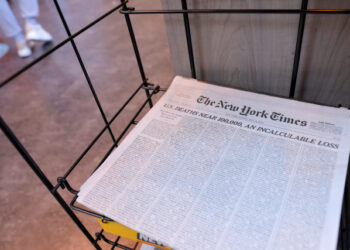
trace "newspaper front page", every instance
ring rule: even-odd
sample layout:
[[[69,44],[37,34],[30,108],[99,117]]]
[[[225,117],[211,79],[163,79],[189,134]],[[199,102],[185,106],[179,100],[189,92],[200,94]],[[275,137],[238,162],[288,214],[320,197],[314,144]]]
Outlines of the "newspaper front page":
[[[221,87],[176,76],[168,91],[138,124],[98,170],[82,185],[78,198],[78,202],[110,218],[175,249],[292,249],[336,249],[342,201],[348,163],[350,139],[350,110],[327,107]]]

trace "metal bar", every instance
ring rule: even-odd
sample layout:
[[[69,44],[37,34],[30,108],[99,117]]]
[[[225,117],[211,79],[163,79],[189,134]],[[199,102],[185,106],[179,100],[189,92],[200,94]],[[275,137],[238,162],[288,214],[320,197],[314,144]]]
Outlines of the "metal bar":
[[[122,14],[185,14],[183,13],[192,14],[224,14],[222,13],[231,14],[299,14],[303,13],[310,14],[350,14],[350,9],[307,9],[303,10],[297,9],[195,9],[183,10],[179,9],[165,10],[161,10],[157,9],[153,10],[140,10],[136,11],[132,10],[125,10],[123,9],[119,11]]]
[[[105,237],[102,233],[100,236],[102,240],[103,240],[107,243],[111,245],[114,245],[114,242]]]
[[[109,149],[102,159],[92,173],[94,173],[102,164],[112,152],[114,148],[118,147],[118,145],[113,144]]]
[[[295,95],[296,83],[298,72],[300,57],[302,45],[305,23],[306,15],[305,13],[301,13],[299,19],[299,23],[297,37],[294,59],[291,82],[289,96],[290,98],[294,98]],[[308,9],[307,8],[308,0],[302,0],[301,9],[302,10]]]
[[[107,238],[102,233],[100,236],[102,240],[111,245],[112,245],[112,248],[110,249],[114,249],[115,246],[121,249],[126,250],[134,250],[126,246],[122,245],[118,243],[116,243],[112,241]]]
[[[340,248],[342,250],[346,249],[344,247],[344,239],[343,224],[344,218],[343,216],[344,208],[342,205],[342,210],[341,214],[340,223],[339,229],[338,238],[337,248]]]
[[[160,88],[159,91],[162,92],[166,92],[167,90],[167,88]],[[154,87],[143,87],[143,89],[154,90]]]
[[[190,26],[189,22],[188,13],[184,13],[183,15],[184,21],[185,30],[186,34],[186,39],[188,51],[189,59],[190,63],[191,73],[192,78],[196,78],[196,73],[194,59],[193,53],[193,49],[191,35]],[[185,0],[181,0],[182,8],[183,10],[187,10],[187,1]]]
[[[95,240],[96,242],[100,240],[101,240],[100,234],[101,235],[102,234],[104,230],[102,229],[101,228],[100,232],[96,232],[95,234],[96,238]]]
[[[128,29],[133,47],[137,62],[142,80],[144,82],[146,82],[147,81],[142,63],[136,40],[135,36],[131,22],[130,18],[128,14],[125,14],[125,17]],[[124,5],[123,10],[131,10],[125,5]]]
[[[78,197],[79,196],[75,195],[70,203],[70,208],[76,211],[81,212],[88,215],[98,218],[102,219],[100,220],[112,221],[113,221],[113,220],[100,214],[94,212],[78,207],[77,207],[74,205]]]
[[[62,179],[66,179],[69,175],[75,168],[87,153],[102,135],[110,124],[113,122],[124,109],[135,96],[138,92],[143,86],[143,82],[132,94],[128,99],[116,113],[108,123],[108,125],[106,125],[91,142],[83,152],[73,164],[67,171],[64,175]],[[54,188],[53,191],[56,191],[60,186],[59,182]]]
[[[122,132],[117,139],[115,143],[115,144],[119,143],[119,142],[123,137],[127,131],[141,112],[147,103],[150,98],[159,91],[159,86],[156,86],[154,91],[151,92],[149,96],[146,100],[141,106],[134,116],[133,117],[129,122],[127,126]]]
[[[140,242],[136,242],[135,246],[134,246],[133,250],[136,250],[139,243]]]
[[[118,246],[118,242],[120,238],[120,236],[117,236],[117,237],[111,249],[112,250],[116,249],[114,248]]]
[[[93,245],[97,249],[101,249],[99,245],[95,241],[88,231],[84,226],[79,219],[70,208],[58,192],[51,192],[53,186],[46,176],[34,160],[27,151],[5,122],[0,116],[0,126],[2,130],[7,137],[13,145],[21,155],[33,171],[49,191],[53,195],[56,200],[62,207],[65,211],[71,218],[83,233]]]
[[[102,240],[111,245],[112,245],[112,246],[111,250],[116,248],[114,247],[116,247],[126,250],[133,250],[134,248],[132,249],[126,246],[119,244],[118,241],[119,241],[121,237],[119,236],[117,236],[117,238],[114,242],[105,237],[103,233],[104,232],[103,228],[101,231],[96,233],[96,241],[98,241],[102,239]],[[137,243],[136,241],[136,245],[137,247]]]
[[[144,102],[139,109],[135,114],[131,120],[129,122],[127,126],[123,131],[116,141],[112,146],[107,153],[103,158],[103,159],[93,172],[95,172],[100,166],[112,151],[117,144],[122,138],[133,123],[137,117],[141,112],[148,102],[149,97],[150,98],[159,91],[159,86],[156,86],[154,90],[150,93],[150,95]],[[77,195],[75,195],[70,204],[70,207],[74,210],[93,216],[99,218],[107,220],[112,220],[104,216],[91,211],[89,211],[85,209],[77,207],[74,204],[77,198]]]
[[[106,117],[99,100],[93,86],[90,78],[88,74],[85,66],[83,62],[77,47],[73,38],[70,41],[74,51],[76,55],[83,72],[96,103],[103,119],[108,128],[108,130],[113,141],[115,141],[115,138],[111,129],[108,124],[107,118]],[[68,36],[71,36],[71,33],[67,23],[59,5],[57,0],[53,0],[60,17],[65,29]]]
[[[78,31],[61,42],[51,49],[44,53],[40,56],[31,62],[15,73],[0,83],[0,88],[4,86],[12,80],[14,79],[39,62],[67,43],[71,40],[79,35],[105,18],[120,8],[129,1],[125,0],[123,3],[115,7],[98,18]]]
[[[131,17],[127,14],[125,14],[125,18],[129,33],[130,37],[133,47],[139,70],[141,77],[145,87],[148,87],[147,79],[145,74],[141,58],[137,44],[137,42],[135,36],[130,18]],[[152,100],[150,98],[149,101],[149,105],[151,109],[153,106]],[[145,89],[146,96],[149,97],[150,93],[148,89]],[[123,6],[123,10],[131,10],[125,5]]]
[[[347,246],[346,227],[346,219],[345,208],[345,204],[346,200],[345,197],[344,197],[342,209],[342,213],[340,223],[340,233],[339,231],[340,238],[342,249],[349,249],[345,246]]]
[[[61,189],[65,189],[65,188],[71,193],[75,195],[79,193],[80,192],[75,189],[73,189],[67,180],[61,177],[58,177],[57,180],[58,184],[63,188]]]
[[[349,197],[350,179],[350,174],[348,170],[347,174],[344,192],[344,197],[343,201],[344,205],[344,212],[343,210],[344,222],[343,226],[345,241],[345,249],[349,249],[350,247],[349,241],[350,237],[349,224],[349,219],[348,207]],[[349,161],[348,168],[349,170],[350,166],[350,156],[349,154],[348,163]]]
[[[141,112],[146,105],[149,99],[152,98],[153,95],[159,92],[159,86],[156,86],[154,90],[151,92],[149,96],[141,106],[139,109],[129,122],[127,126],[122,132],[119,136],[116,141],[112,146],[99,164],[93,172],[95,172],[100,166],[112,151],[113,149],[119,142],[123,137],[130,127],[130,126],[134,124],[137,117]]]

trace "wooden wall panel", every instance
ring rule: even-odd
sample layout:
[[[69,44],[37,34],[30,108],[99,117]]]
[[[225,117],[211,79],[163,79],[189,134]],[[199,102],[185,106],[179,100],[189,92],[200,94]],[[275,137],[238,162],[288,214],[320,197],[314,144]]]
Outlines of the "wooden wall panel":
[[[250,90],[287,96],[289,92],[299,17],[293,14],[288,15],[216,14],[198,14],[190,16],[191,28],[197,74],[197,78],[222,85],[237,87]],[[349,95],[350,49],[350,29],[349,16],[343,15],[339,16],[331,15],[324,16],[308,15],[307,17],[298,78],[297,96],[305,100],[334,105],[339,104],[350,105]],[[165,18],[172,61],[175,74],[191,77],[188,58],[186,41],[182,15],[166,15]],[[218,1],[202,0],[188,0],[188,8],[300,8],[301,1],[289,0],[282,1],[278,0],[222,0]],[[309,0],[309,8],[350,8],[350,1],[338,0],[331,1],[321,0]],[[162,0],[163,9],[181,9],[181,0]]]
[[[303,44],[300,62],[300,69],[297,84],[298,98],[309,101],[318,102],[333,105],[341,104],[346,107],[350,107],[350,15],[307,15]],[[309,8],[329,9],[333,8],[337,8],[341,9],[350,8],[350,1],[333,0],[333,1],[320,0],[309,1]]]
[[[298,15],[256,15],[246,14],[242,15],[222,14],[196,14],[190,16],[190,21],[197,75],[198,79],[225,85],[251,90],[282,95],[288,95],[291,76],[296,39],[298,19]],[[190,69],[188,59],[186,41],[182,15],[169,15],[165,17],[172,60],[175,74],[190,76]],[[300,7],[300,1],[291,0],[287,1],[271,0],[262,1],[258,0],[240,0],[236,1],[228,0],[213,1],[209,0],[188,0],[188,8],[296,8]],[[167,0],[162,0],[163,7],[166,9],[181,8],[181,1]]]

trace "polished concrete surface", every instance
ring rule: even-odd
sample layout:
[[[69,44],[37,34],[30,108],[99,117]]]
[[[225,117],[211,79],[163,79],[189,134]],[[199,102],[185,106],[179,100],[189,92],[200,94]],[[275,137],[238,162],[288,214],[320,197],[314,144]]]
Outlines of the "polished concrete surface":
[[[104,125],[98,110],[71,45],[68,43],[14,80],[0,89],[0,113],[38,164],[53,183],[65,172]],[[0,250],[17,249],[94,249],[88,241],[34,174],[10,143],[2,132],[0,132]],[[141,82],[125,21],[123,16],[116,12],[76,38],[77,45],[107,117],[111,117]],[[146,74],[150,81],[165,87],[171,82],[173,75],[163,17],[159,15],[131,16]],[[51,32],[54,38],[53,44],[44,46],[37,45],[32,57],[25,59],[18,58],[14,47],[10,40],[0,36],[0,41],[10,44],[10,52],[0,60],[0,82],[21,68],[66,37],[63,26],[51,0],[39,0],[41,9],[40,21],[47,30]],[[62,9],[73,33],[119,3],[119,1],[72,0],[68,1],[61,0]],[[103,156],[112,143],[109,134],[105,133],[68,179],[74,188],[78,189]],[[146,96],[141,91],[111,127],[117,137]],[[100,229],[95,218],[77,213],[92,234]],[[139,8],[161,8],[159,1],[137,0],[128,5]],[[59,192],[69,202],[73,196],[64,191]]]

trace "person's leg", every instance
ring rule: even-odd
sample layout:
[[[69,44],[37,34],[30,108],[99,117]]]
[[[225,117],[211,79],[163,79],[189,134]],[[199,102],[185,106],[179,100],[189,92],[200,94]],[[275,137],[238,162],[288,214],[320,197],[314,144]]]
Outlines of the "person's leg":
[[[39,10],[38,1],[36,0],[18,0],[21,13],[21,15],[26,21],[26,22],[30,21],[29,22],[33,21],[36,22],[36,19],[39,15]]]
[[[9,5],[8,4],[7,0],[0,0],[0,26],[3,31],[7,37],[11,37],[15,40],[18,53],[19,57],[25,57],[30,56],[32,52],[31,51],[29,47],[27,45],[23,35],[22,30]]]
[[[13,37],[18,34],[22,32],[22,30],[8,3],[7,0],[0,0],[0,26],[4,33],[7,37]]]
[[[20,9],[21,10],[21,14],[23,18],[37,18],[39,15],[39,9],[38,0],[18,0]]]
[[[45,30],[42,27],[37,21],[36,18],[37,18],[39,14],[39,10],[38,1],[36,0],[19,0],[19,5],[21,10],[21,14],[23,18],[24,18],[26,22],[25,26],[26,34],[26,39],[29,40],[49,41],[53,40],[50,34]]]

